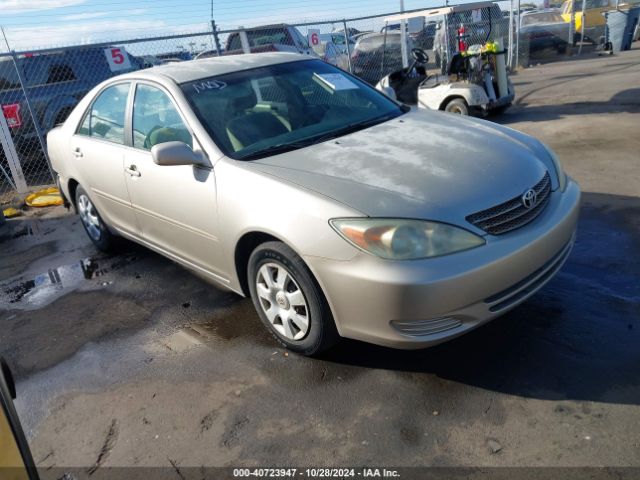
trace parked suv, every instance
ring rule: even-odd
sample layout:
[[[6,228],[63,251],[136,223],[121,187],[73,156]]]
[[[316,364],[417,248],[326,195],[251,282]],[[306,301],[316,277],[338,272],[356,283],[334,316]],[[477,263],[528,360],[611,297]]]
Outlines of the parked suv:
[[[310,47],[306,38],[295,27],[284,24],[278,25],[270,25],[244,29],[243,32],[246,32],[250,52],[244,52],[240,32],[233,32],[228,36],[223,55],[233,55],[245,53],[257,53],[277,51],[284,52],[289,52],[316,55]],[[217,56],[216,50],[209,50],[198,54],[197,59]]]
[[[0,104],[15,141],[36,139],[36,135],[33,123],[29,117],[29,111],[20,81],[21,76],[25,83],[25,89],[34,112],[44,135],[57,124],[62,123],[81,98],[97,84],[115,75],[140,69],[141,64],[140,60],[127,53],[124,48],[118,47],[97,48],[96,47],[66,50],[42,54],[25,54],[17,56],[17,65],[20,70],[19,76],[11,57],[0,57]]]

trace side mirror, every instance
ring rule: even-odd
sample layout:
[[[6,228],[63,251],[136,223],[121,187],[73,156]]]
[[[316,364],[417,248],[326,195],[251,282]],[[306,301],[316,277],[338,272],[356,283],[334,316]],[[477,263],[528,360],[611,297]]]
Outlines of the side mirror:
[[[0,477],[5,478],[3,473],[8,473],[8,478],[35,480],[39,479],[33,458],[13,403],[15,396],[15,385],[10,371],[4,359],[0,358]]]
[[[182,142],[176,141],[171,141],[154,145],[151,149],[151,152],[153,160],[156,164],[166,166],[189,165],[205,165],[206,163],[202,154],[194,152],[190,146]]]

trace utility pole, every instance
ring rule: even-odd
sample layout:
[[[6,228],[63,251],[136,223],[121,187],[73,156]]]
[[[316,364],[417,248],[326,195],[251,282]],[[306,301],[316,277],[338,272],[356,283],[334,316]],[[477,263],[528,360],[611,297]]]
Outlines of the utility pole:
[[[213,17],[213,0],[211,0],[210,13],[210,18],[215,47],[217,52],[217,55],[220,56],[221,54],[221,49],[217,28],[215,21]]]

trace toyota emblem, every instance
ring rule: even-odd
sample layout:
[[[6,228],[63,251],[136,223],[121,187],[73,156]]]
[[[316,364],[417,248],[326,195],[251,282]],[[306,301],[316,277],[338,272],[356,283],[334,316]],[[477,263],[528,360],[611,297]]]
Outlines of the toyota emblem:
[[[521,198],[523,204],[525,208],[530,209],[534,207],[536,205],[537,201],[537,194],[534,189],[529,189],[523,194]]]

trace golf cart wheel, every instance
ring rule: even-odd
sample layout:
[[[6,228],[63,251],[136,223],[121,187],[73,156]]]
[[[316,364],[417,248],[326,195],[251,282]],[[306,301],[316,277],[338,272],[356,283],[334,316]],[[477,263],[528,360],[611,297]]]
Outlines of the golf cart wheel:
[[[447,103],[444,108],[444,111],[465,116],[469,116],[469,108],[465,100],[461,98],[454,98]]]
[[[305,355],[315,355],[333,346],[340,338],[325,297],[310,271],[300,256],[282,242],[273,241],[262,244],[255,249],[250,257],[248,267],[248,282],[252,300],[262,322],[279,343],[290,350]]]
[[[99,214],[92,201],[83,187],[78,186],[76,192],[76,209],[79,215],[84,228],[92,243],[100,250],[105,252],[109,251],[113,248],[114,240],[113,236]]]

